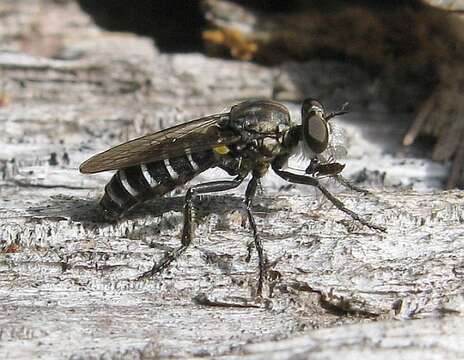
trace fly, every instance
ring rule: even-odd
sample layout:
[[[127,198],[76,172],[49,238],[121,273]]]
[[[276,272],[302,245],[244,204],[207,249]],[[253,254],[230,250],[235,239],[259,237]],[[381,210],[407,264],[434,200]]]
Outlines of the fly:
[[[119,218],[132,207],[151,198],[159,197],[184,184],[209,168],[218,167],[226,171],[234,179],[223,181],[212,181],[191,186],[186,192],[183,210],[184,220],[180,246],[166,256],[149,271],[139,277],[143,278],[160,273],[187,249],[193,238],[193,221],[192,217],[193,199],[195,195],[229,190],[237,187],[251,174],[245,194],[245,207],[254,238],[253,244],[258,253],[259,273],[256,292],[261,297],[266,271],[264,249],[253,214],[253,201],[260,180],[270,168],[287,182],[310,185],[318,188],[336,207],[367,227],[381,231],[386,229],[369,222],[347,208],[324,187],[319,180],[320,175],[332,177],[344,185],[358,191],[365,191],[350,184],[339,174],[345,166],[325,157],[324,152],[330,148],[332,133],[329,120],[346,112],[343,107],[340,111],[327,114],[319,100],[307,99],[302,104],[300,125],[292,122],[287,108],[278,102],[270,100],[258,100],[242,102],[232,107],[230,111],[201,118],[126,142],[88,159],[80,167],[81,173],[94,173],[111,170],[118,170],[105,188],[105,193],[100,202],[101,207],[108,218]],[[289,158],[297,152],[299,147],[303,149],[305,157],[311,159],[304,176],[284,170]]]

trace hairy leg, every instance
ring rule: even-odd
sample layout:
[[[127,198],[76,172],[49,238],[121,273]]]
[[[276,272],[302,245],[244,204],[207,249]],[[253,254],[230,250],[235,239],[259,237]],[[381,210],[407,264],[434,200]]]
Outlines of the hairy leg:
[[[185,196],[184,207],[183,211],[184,217],[184,222],[181,240],[181,246],[165,255],[159,264],[155,264],[152,269],[146,272],[139,277],[139,279],[149,277],[161,272],[165,269],[189,247],[193,237],[193,221],[192,217],[193,199],[193,195],[200,194],[223,191],[235,188],[241,184],[242,180],[241,178],[236,178],[235,180],[227,181],[217,181],[204,183],[193,186],[188,189]]]
[[[252,207],[252,203],[258,186],[259,178],[253,176],[248,185],[246,192],[245,200],[245,204],[250,225],[252,229],[254,238],[254,245],[256,249],[258,254],[259,268],[259,274],[257,286],[257,296],[261,297],[262,293],[263,286],[266,270],[264,251],[261,239],[259,236],[255,220],[253,214]],[[249,254],[247,259],[249,259],[251,252],[251,247],[249,244],[248,249]]]
[[[384,232],[387,230],[384,227],[373,224],[362,218],[356,213],[346,207],[343,202],[339,200],[334,196],[315,178],[307,176],[292,173],[278,169],[273,170],[281,177],[287,181],[294,183],[310,185],[318,188],[327,198],[334,205],[340,210],[347,214],[355,220],[368,227],[377,230]]]

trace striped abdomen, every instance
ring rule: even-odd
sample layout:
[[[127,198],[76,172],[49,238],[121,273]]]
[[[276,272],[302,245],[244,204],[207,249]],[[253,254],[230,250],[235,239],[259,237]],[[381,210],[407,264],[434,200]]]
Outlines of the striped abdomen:
[[[116,218],[136,204],[157,196],[161,196],[179,186],[184,184],[200,173],[215,165],[215,158],[212,150],[207,151],[190,154],[189,152],[181,156],[173,158],[135,166],[119,170],[112,178],[105,188],[105,193],[100,202],[106,216]]]

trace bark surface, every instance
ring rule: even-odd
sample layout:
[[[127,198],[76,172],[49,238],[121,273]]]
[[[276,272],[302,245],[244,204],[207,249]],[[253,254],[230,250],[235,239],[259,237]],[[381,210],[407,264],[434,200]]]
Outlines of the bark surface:
[[[185,357],[246,358],[369,358],[458,359],[464,356],[460,343],[463,336],[464,216],[463,194],[458,191],[416,192],[405,187],[442,181],[446,171],[412,154],[403,157],[390,152],[397,144],[386,141],[398,134],[382,125],[398,115],[376,111],[382,103],[371,102],[369,77],[355,66],[329,62],[310,62],[302,65],[288,64],[272,68],[241,62],[207,58],[197,54],[167,55],[158,52],[150,40],[132,35],[101,32],[73,1],[11,1],[0,5],[1,41],[0,68],[3,85],[0,113],[0,358],[5,359],[143,359]],[[106,223],[99,214],[98,201],[111,173],[84,176],[77,172],[78,165],[91,155],[126,140],[200,116],[222,111],[237,101],[251,97],[272,97],[277,88],[294,95],[292,75],[311,72],[314,82],[306,85],[308,92],[320,90],[333,108],[347,100],[364,102],[371,111],[367,122],[363,110],[356,108],[347,124],[349,135],[347,167],[361,170],[351,177],[369,185],[374,194],[363,196],[348,190],[334,189],[337,197],[362,216],[389,229],[383,234],[358,225],[310,188],[292,187],[271,177],[263,182],[265,192],[256,197],[255,212],[270,267],[263,300],[254,298],[257,275],[256,252],[247,263],[247,244],[253,239],[242,208],[243,190],[195,199],[197,226],[194,244],[167,272],[148,280],[136,279],[181,242],[183,193],[144,204],[117,223]],[[373,164],[390,164],[383,174],[364,167]],[[321,75],[321,68],[333,74],[329,81]],[[288,104],[295,114],[299,105]]]

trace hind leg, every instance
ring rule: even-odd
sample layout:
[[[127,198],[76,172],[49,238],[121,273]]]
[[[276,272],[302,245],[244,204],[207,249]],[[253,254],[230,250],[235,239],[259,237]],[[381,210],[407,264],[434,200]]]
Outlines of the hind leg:
[[[139,277],[139,279],[149,277],[161,272],[165,269],[189,247],[193,237],[193,221],[192,217],[193,199],[193,195],[198,194],[202,194],[229,190],[238,187],[244,179],[241,178],[237,178],[229,181],[216,181],[204,183],[193,186],[188,189],[185,196],[183,213],[184,215],[184,222],[181,240],[181,246],[174,250],[166,254],[159,264],[155,264],[152,269],[146,272]]]

